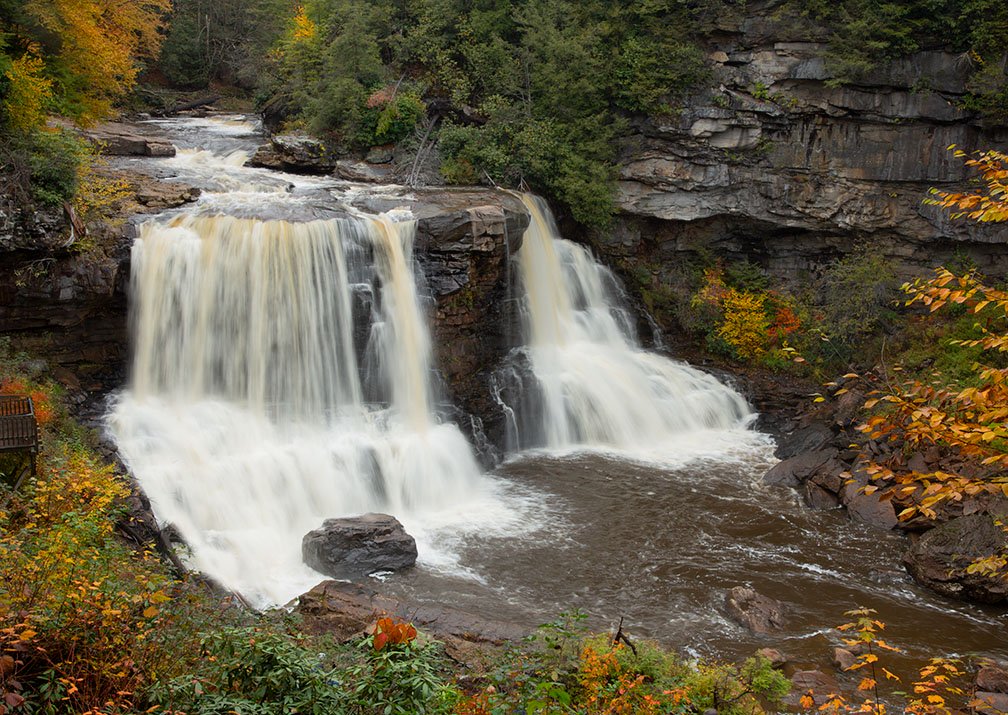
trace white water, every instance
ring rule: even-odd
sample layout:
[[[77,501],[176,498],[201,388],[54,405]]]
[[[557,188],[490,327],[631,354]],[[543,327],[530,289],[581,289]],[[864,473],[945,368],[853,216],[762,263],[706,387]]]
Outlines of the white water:
[[[728,459],[734,454],[747,454],[766,439],[745,428],[753,415],[742,396],[707,373],[639,348],[629,312],[621,307],[618,280],[584,248],[560,237],[548,208],[541,199],[524,194],[523,200],[532,217],[518,255],[523,302],[522,314],[527,354],[537,386],[537,399],[514,409],[520,447],[541,447],[561,451],[581,448],[610,449],[641,457],[659,456],[664,460],[684,461],[701,455]]]
[[[395,514],[418,540],[422,562],[450,567],[451,555],[436,547],[437,529],[450,525],[455,533],[493,521],[504,530],[518,518],[495,493],[497,486],[481,475],[469,444],[455,425],[441,423],[430,409],[430,344],[413,281],[411,250],[414,224],[385,218],[294,223],[207,215],[184,215],[168,221],[145,223],[132,251],[132,332],[135,352],[131,387],[119,400],[108,420],[124,459],[136,475],[161,520],[175,525],[191,549],[189,564],[260,605],[284,603],[322,579],[301,563],[300,538],[326,518],[377,510]]]

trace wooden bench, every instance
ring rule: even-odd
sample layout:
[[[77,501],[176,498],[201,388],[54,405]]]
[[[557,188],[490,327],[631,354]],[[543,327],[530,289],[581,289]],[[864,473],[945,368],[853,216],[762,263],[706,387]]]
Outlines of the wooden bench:
[[[33,403],[30,397],[15,395],[0,395],[0,452],[20,452],[28,454],[31,472],[34,476],[36,468],[36,459],[40,448],[39,431]],[[15,486],[15,491],[25,475],[19,474]]]

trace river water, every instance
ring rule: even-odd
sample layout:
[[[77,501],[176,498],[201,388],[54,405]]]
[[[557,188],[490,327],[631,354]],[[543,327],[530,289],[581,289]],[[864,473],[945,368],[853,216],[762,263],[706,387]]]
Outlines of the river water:
[[[161,519],[176,524],[190,546],[189,562],[263,606],[284,603],[322,578],[300,563],[300,536],[326,518],[377,509],[395,514],[419,540],[419,568],[386,578],[384,588],[414,599],[457,606],[492,619],[534,626],[574,607],[586,610],[597,628],[609,628],[623,616],[630,631],[700,655],[735,659],[766,643],[724,617],[725,590],[746,584],[787,604],[787,625],[773,642],[798,661],[822,661],[844,611],[860,605],[876,608],[889,626],[887,638],[913,655],[981,653],[1008,657],[1008,619],[1003,611],[950,602],[916,586],[898,564],[903,537],[847,521],[843,511],[815,512],[804,508],[791,490],[761,485],[760,477],[774,462],[772,440],[749,429],[753,417],[741,396],[706,374],[638,347],[615,279],[582,248],[559,238],[543,204],[525,197],[534,221],[520,255],[526,336],[504,378],[518,381],[498,395],[513,424],[511,457],[491,474],[482,474],[461,430],[437,412],[424,297],[417,294],[409,212],[364,217],[350,206],[355,195],[386,190],[246,168],[243,163],[261,139],[256,123],[234,117],[156,122],[181,150],[175,159],[127,161],[135,168],[205,189],[197,206],[164,214],[143,226],[134,248],[131,314],[135,359],[131,380],[109,415],[110,429]]]

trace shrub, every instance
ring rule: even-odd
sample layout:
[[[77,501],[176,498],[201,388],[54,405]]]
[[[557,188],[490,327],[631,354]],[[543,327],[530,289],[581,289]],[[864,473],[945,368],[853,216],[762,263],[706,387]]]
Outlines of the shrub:
[[[377,712],[386,715],[444,714],[451,713],[458,698],[457,692],[445,682],[440,673],[442,665],[440,644],[429,640],[421,641],[412,625],[395,622],[387,617],[378,621],[375,632],[359,644],[366,653],[364,660],[349,668],[343,675],[346,683],[343,704],[348,713],[368,714]]]
[[[819,340],[813,344],[825,353],[825,357],[841,362],[849,361],[853,355],[882,330],[889,326],[894,316],[893,307],[897,292],[895,276],[888,260],[866,245],[858,247],[835,263],[826,271],[818,285],[816,300],[820,317]]]
[[[224,715],[237,712],[243,715],[286,715],[291,712],[319,715],[341,712],[339,682],[334,671],[326,666],[321,656],[299,645],[286,635],[261,628],[236,627],[206,633],[202,640],[203,664],[198,670],[155,685],[149,693],[150,702],[163,708],[157,712],[182,715]]]
[[[80,184],[80,170],[82,163],[86,161],[89,151],[86,143],[68,131],[62,130],[50,131],[40,130],[32,134],[26,147],[30,174],[30,187],[33,198],[46,206],[58,206],[73,199]]]

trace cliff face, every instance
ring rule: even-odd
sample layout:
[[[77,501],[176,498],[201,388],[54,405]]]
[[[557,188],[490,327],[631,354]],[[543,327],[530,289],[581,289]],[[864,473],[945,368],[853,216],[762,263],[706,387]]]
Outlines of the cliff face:
[[[749,3],[746,18],[723,26],[710,42],[709,57],[715,76],[714,89],[695,99],[667,121],[643,124],[622,157],[618,187],[618,217],[613,231],[594,239],[601,254],[627,268],[661,274],[661,267],[684,253],[703,251],[730,259],[745,258],[760,264],[777,278],[794,283],[806,280],[862,239],[892,260],[899,275],[919,274],[957,254],[966,254],[989,275],[1004,275],[1008,268],[1008,229],[951,221],[940,210],[921,204],[931,187],[963,187],[967,174],[947,147],[952,144],[967,152],[982,148],[1004,148],[1008,142],[1008,128],[989,126],[958,106],[966,92],[969,59],[942,52],[922,52],[882,67],[855,86],[834,86],[823,58],[827,46],[786,20],[772,20],[779,2]]]
[[[121,267],[123,257],[96,253],[81,254],[73,249],[69,224],[62,209],[28,210],[8,196],[3,196],[0,226],[0,337],[10,340],[15,348],[46,358],[57,376],[67,385],[100,392],[115,385],[121,379],[126,348],[126,306]]]

